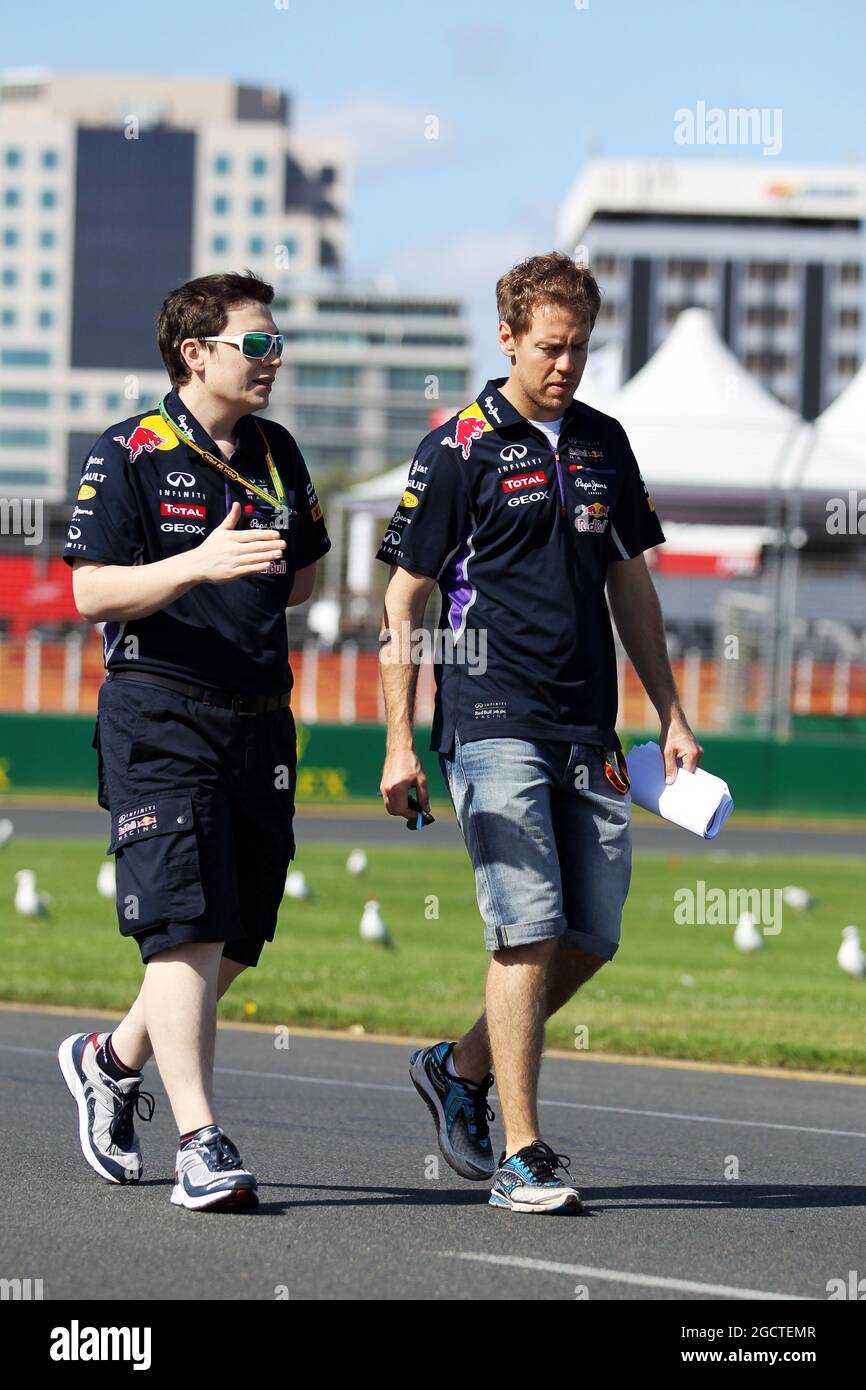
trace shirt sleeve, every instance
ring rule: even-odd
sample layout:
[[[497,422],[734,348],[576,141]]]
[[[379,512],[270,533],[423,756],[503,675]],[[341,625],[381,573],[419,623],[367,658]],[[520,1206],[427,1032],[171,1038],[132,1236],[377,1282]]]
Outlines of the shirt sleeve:
[[[127,449],[118,444],[109,430],[97,441],[84,463],[63,551],[63,559],[71,565],[78,559],[100,564],[132,565],[141,562],[145,545],[139,501],[129,475],[129,455]]]
[[[625,466],[623,482],[611,513],[610,525],[607,531],[607,560],[612,561],[634,558],[646,550],[665,542],[665,537],[651,497],[642,476],[625,431],[621,429],[621,441]]]
[[[296,442],[292,438],[292,445],[295,457],[296,496],[298,516],[295,537],[295,569],[299,570],[308,567],[324,556],[331,548],[331,542],[327,532],[323,512],[305,462]]]
[[[423,440],[410,467],[407,483],[375,558],[387,564],[399,566],[437,580],[447,563],[466,538],[470,517],[470,505],[460,464],[451,449],[444,450],[435,434]]]

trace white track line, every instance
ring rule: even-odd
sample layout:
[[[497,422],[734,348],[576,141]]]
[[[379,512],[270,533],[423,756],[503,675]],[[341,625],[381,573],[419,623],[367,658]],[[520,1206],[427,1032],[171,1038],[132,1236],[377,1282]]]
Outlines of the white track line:
[[[806,1297],[723,1285],[717,1285],[660,1276],[649,1275],[511,1256],[455,1251],[433,1251],[427,1252],[442,1257],[566,1275],[573,1277],[610,1281],[623,1284],[730,1298],[779,1301],[815,1301]]]
[[[717,1117],[675,1112],[662,1112],[644,1109],[554,1100],[539,1098],[539,1104],[553,1107],[687,1122],[746,1127],[837,1137],[848,1137],[866,1140],[866,1133],[862,1132],[724,1117]],[[375,1082],[232,1068],[217,1066],[214,1074],[306,1084],[392,1092],[414,1096],[414,1091],[410,1086]],[[54,1050],[24,1047],[0,1043],[0,1051],[55,1057]]]
[[[752,1127],[838,1137],[852,1137],[866,1141],[866,1133],[771,1122],[765,1122],[727,1117],[717,1117],[671,1112],[662,1112],[633,1108],[540,1099],[538,1104],[564,1108],[694,1122]],[[410,1088],[391,1084],[366,1082],[216,1067],[214,1072],[251,1078],[272,1079],[305,1083],[413,1093]]]

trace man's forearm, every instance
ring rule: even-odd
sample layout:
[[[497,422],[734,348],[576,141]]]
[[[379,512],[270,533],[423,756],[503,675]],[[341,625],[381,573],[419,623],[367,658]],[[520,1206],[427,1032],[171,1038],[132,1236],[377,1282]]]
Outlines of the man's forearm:
[[[386,753],[414,749],[413,719],[419,665],[412,659],[411,633],[417,624],[409,610],[391,615],[391,625],[383,629],[379,656],[387,723],[386,742]]]
[[[76,604],[81,615],[90,622],[121,621],[144,618],[166,607],[201,581],[193,550],[140,566],[103,565],[86,574],[74,573],[73,587]]]
[[[616,579],[608,584],[608,595],[615,624],[623,645],[663,724],[682,713],[675,682],[668,655],[661,607],[650,576],[645,567],[635,575],[634,583],[622,586]],[[634,562],[615,562],[615,567]]]

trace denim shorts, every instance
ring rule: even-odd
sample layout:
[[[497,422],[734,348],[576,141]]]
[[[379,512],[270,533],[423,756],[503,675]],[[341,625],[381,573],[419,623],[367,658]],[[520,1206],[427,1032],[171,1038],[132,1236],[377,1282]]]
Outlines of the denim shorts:
[[[619,791],[605,773],[605,750],[597,745],[495,737],[461,743],[456,733],[452,755],[439,759],[475,873],[477,901],[485,926],[485,946],[492,951],[560,936],[565,944],[610,960],[618,950],[622,912],[631,878],[631,798],[625,783]]]

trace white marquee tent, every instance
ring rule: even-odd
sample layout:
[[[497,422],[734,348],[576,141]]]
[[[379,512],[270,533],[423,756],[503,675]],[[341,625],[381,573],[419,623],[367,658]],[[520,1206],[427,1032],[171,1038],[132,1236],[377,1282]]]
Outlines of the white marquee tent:
[[[814,423],[812,437],[797,481],[806,496],[818,494],[824,499],[847,491],[866,488],[866,362],[843,391]]]
[[[672,507],[680,520],[718,517],[720,512],[730,521],[762,520],[762,500],[789,481],[797,455],[804,445],[804,426],[799,416],[756,382],[719,337],[710,312],[699,307],[682,311],[666,339],[645,366],[618,391],[604,398],[587,393],[587,402],[619,419],[625,428],[645,480],[670,516]]]
[[[603,376],[589,370],[578,398],[622,421],[643,474],[663,516],[670,521],[762,527],[772,518],[781,499],[800,483],[813,512],[831,494],[866,483],[866,366],[812,427],[754,380],[718,335],[711,312],[697,307],[682,311],[664,342],[642,369],[621,388],[607,395]],[[349,591],[361,595],[369,589],[378,523],[386,520],[398,503],[408,475],[409,460],[387,473],[354,486],[337,501],[336,525],[342,534],[344,519],[348,519]]]

